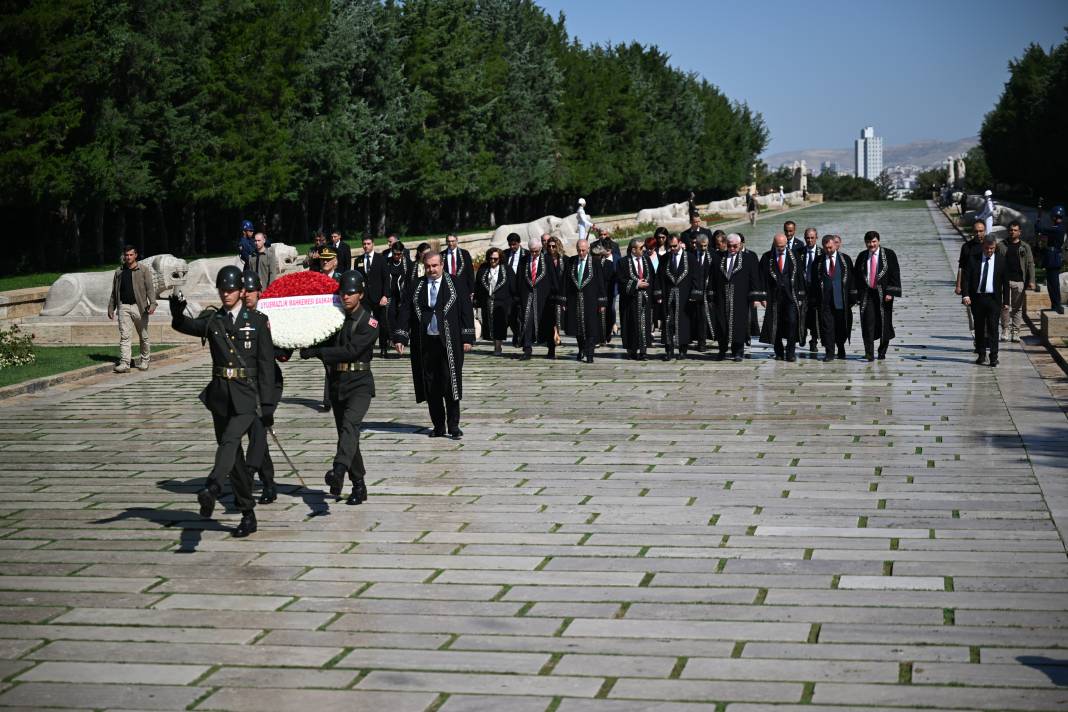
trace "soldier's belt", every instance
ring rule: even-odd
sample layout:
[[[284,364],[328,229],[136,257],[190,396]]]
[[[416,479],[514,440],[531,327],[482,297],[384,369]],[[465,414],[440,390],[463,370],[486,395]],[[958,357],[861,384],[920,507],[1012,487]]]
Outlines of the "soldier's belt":
[[[243,379],[255,376],[255,370],[251,369],[232,367],[213,367],[213,374],[215,376],[230,380],[235,379]]]
[[[335,370],[339,372],[354,371],[370,371],[371,367],[369,363],[355,362],[350,362],[346,363],[339,363],[334,365]]]

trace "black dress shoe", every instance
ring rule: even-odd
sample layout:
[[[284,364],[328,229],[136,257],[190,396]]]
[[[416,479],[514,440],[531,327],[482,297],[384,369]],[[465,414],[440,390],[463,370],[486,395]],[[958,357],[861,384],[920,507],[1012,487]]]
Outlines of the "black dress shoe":
[[[257,531],[257,521],[254,512],[250,510],[242,514],[242,518],[236,529],[232,532],[231,536],[235,538],[244,538]]]
[[[821,360],[825,363],[829,363],[836,359],[835,358],[834,354],[830,352],[826,353],[825,352],[824,358]]]
[[[989,364],[990,367],[997,367],[999,363],[999,359],[995,356],[996,357],[991,357]]]
[[[587,355],[585,361],[586,359],[586,363],[593,363],[594,359],[593,355]]]
[[[523,353],[519,358],[520,361],[524,361],[531,360],[532,357],[530,353]]]
[[[555,352],[550,352],[548,353],[547,353],[545,358],[548,360],[555,360],[556,358]]]
[[[815,341],[814,340],[810,342],[809,350],[812,354],[817,352],[817,346]]]
[[[870,362],[874,361],[875,357],[873,353],[866,353],[865,355],[865,359]]]
[[[976,359],[974,363],[977,365],[981,365],[986,363],[986,356],[984,353],[980,353]]]
[[[264,483],[261,495],[259,499],[259,503],[264,504],[270,504],[277,500],[277,493],[275,485],[272,483]]]
[[[642,352],[643,353],[640,353],[637,359],[639,361],[647,361],[647,357],[646,353]]]
[[[673,356],[671,353],[667,353],[662,356],[662,360],[666,362],[672,360]]]
[[[785,360],[788,362],[795,362],[797,361],[797,357],[795,353],[790,353],[785,356]]]
[[[439,438],[445,436],[445,432],[443,429],[439,430],[440,429],[434,429],[429,433],[429,437],[434,438]]]
[[[732,358],[733,363],[734,362],[739,362],[743,361],[743,356],[739,354],[735,354]]]
[[[884,351],[879,351],[876,357],[880,360],[885,360],[886,356],[886,352]]]
[[[837,353],[837,359],[844,360],[846,359],[846,353],[844,349],[839,349]]]
[[[325,413],[330,412],[331,408],[330,404],[326,402],[319,405],[319,412]]]
[[[628,351],[627,354],[626,358],[629,360],[637,360],[637,353],[633,351]]]
[[[197,497],[200,509],[199,510],[200,516],[204,518],[211,518],[217,499],[217,494],[209,487],[200,490],[197,494]]]
[[[342,491],[344,482],[341,476],[333,471],[328,471],[325,476],[325,481],[329,488],[330,494],[336,498],[340,498]]]
[[[461,429],[457,428],[456,430],[449,432],[450,438],[454,440],[458,440],[462,439],[463,433]]]
[[[584,353],[580,350],[577,355],[576,360],[580,362],[583,361],[584,357]]]

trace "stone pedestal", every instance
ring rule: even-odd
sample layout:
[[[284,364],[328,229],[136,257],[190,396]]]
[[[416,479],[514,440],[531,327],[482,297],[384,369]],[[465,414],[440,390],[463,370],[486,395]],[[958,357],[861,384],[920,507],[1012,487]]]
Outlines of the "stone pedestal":
[[[1049,345],[1063,346],[1065,340],[1068,339],[1068,314],[1063,315],[1050,311],[1045,311],[1041,313],[1041,320],[1040,333],[1044,342]]]

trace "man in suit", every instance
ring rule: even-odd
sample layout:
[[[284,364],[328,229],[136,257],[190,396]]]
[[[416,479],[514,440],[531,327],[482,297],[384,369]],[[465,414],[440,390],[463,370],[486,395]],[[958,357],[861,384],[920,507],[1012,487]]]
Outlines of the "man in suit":
[[[697,249],[697,241],[699,237],[703,235],[711,239],[712,235],[711,231],[706,228],[701,226],[701,219],[699,214],[690,216],[690,227],[680,234],[680,238],[686,251],[693,252]]]
[[[799,344],[803,347],[806,340],[806,333],[809,340],[809,349],[811,353],[816,353],[820,327],[819,308],[819,296],[815,292],[815,267],[822,255],[822,250],[818,244],[818,234],[815,228],[809,227],[804,232],[804,246],[795,253],[802,267],[807,295],[805,307],[799,322]]]
[[[542,239],[533,238],[528,243],[529,249],[527,254],[520,263],[519,273],[516,277],[516,293],[521,313],[520,341],[524,352],[519,360],[530,360],[532,356],[532,348],[535,343],[546,343],[548,348],[546,358],[551,360],[555,358],[556,345],[553,330],[555,319],[555,308],[560,290],[556,272],[551,266],[549,259],[542,254]]]
[[[470,254],[467,250],[458,247],[458,237],[454,234],[448,234],[446,238],[446,249],[441,253],[443,268],[457,286],[466,290],[469,302],[474,300],[475,285],[473,262]]]
[[[862,336],[865,348],[865,356],[868,361],[875,360],[875,340],[879,339],[878,358],[884,360],[890,342],[895,335],[892,318],[894,300],[902,296],[901,278],[897,258],[893,250],[882,248],[879,232],[869,231],[863,236],[867,249],[859,254],[854,262]]]
[[[573,335],[576,339],[578,347],[578,361],[585,359],[587,363],[593,363],[595,346],[602,338],[600,314],[607,308],[607,298],[605,292],[605,282],[601,272],[600,261],[589,254],[589,241],[581,238],[576,243],[577,254],[568,261],[564,277],[563,291],[566,296],[566,333]]]
[[[351,250],[347,244],[342,239],[341,233],[335,229],[330,236],[330,245],[337,258],[337,269],[342,273],[352,268]]]
[[[750,332],[750,310],[757,302],[766,307],[766,295],[757,257],[753,251],[743,249],[741,235],[733,233],[727,236],[727,250],[711,268],[713,272],[710,278],[715,296],[716,322],[720,360],[727,358],[729,348],[731,360],[737,362],[742,361],[745,342]]]
[[[224,480],[230,478],[236,508],[243,513],[241,522],[231,535],[244,538],[257,530],[251,476],[246,466],[240,439],[249,435],[258,416],[262,404],[273,404],[275,395],[274,372],[274,350],[267,316],[243,305],[242,270],[231,265],[221,269],[215,280],[222,306],[203,312],[195,319],[183,314],[187,303],[178,295],[171,295],[172,328],[181,333],[202,338],[209,344],[213,367],[211,380],[199,397],[212,414],[217,445],[213,467],[205,487],[197,494],[201,516],[209,518],[221,493]]]
[[[849,338],[852,326],[852,305],[857,299],[853,265],[849,256],[838,250],[838,241],[835,235],[825,235],[822,240],[823,251],[813,270],[813,288],[810,292],[810,299],[814,301],[820,324],[820,334],[825,351],[824,362],[846,358],[845,343]]]
[[[999,349],[998,324],[1002,311],[1008,311],[1010,299],[1007,260],[1003,254],[998,254],[998,244],[995,236],[987,235],[983,240],[981,254],[971,256],[965,269],[964,282],[966,290],[961,302],[972,310],[975,329],[975,350],[977,354],[976,364],[986,363],[988,351],[990,367],[997,367]]]
[[[364,296],[366,300],[364,307],[370,310],[375,320],[385,325],[389,320],[387,315],[389,300],[387,293],[387,258],[375,252],[373,237],[365,236],[362,243],[363,254],[357,257],[355,268],[364,276]],[[385,329],[380,329],[380,354],[385,358],[390,336]]]
[[[409,342],[419,347],[413,349],[412,365],[417,403],[427,401],[433,426],[430,437],[443,437],[447,433],[455,440],[459,440],[463,433],[459,426],[464,354],[471,351],[475,338],[473,308],[466,289],[460,286],[445,271],[441,255],[428,250],[424,255],[425,275],[417,280],[407,292],[399,307],[394,337],[394,346],[401,355]],[[408,331],[410,315],[414,317],[413,331]]]
[[[792,252],[800,249],[804,246],[804,242],[801,239],[796,237],[796,223],[791,220],[786,220],[783,225],[783,234],[787,237],[786,248]]]

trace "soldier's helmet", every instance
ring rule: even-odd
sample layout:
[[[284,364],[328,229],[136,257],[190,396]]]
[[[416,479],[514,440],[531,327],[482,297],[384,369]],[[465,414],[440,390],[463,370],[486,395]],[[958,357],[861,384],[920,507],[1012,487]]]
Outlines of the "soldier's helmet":
[[[247,270],[242,273],[242,287],[247,291],[262,291],[262,285],[258,273],[250,270]]]
[[[235,290],[239,290],[243,288],[242,273],[241,269],[233,265],[228,265],[220,270],[216,279],[216,288],[220,290],[230,291]]]
[[[341,277],[340,282],[340,293],[345,294],[363,293],[364,289],[364,275],[359,271],[354,269],[346,271]]]

